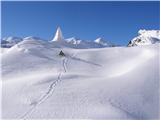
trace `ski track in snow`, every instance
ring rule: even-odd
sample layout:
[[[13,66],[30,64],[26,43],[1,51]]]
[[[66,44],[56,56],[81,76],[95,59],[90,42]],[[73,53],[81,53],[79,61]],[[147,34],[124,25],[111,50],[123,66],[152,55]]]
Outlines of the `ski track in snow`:
[[[62,74],[62,70],[58,75],[57,80],[51,83],[48,90],[38,101],[31,104],[33,107],[30,109],[21,117],[19,118],[26,120],[26,118],[27,116],[32,114],[32,113],[38,106],[39,105],[45,101],[45,100],[51,96],[55,89],[54,89],[61,80]],[[66,66],[68,62],[68,58],[66,56],[62,61],[62,66],[64,70],[63,70],[65,74],[67,71],[67,67]]]
[[[62,70],[58,75],[57,80],[51,83],[48,90],[38,101],[31,104],[29,105],[32,105],[32,109],[31,107],[22,117],[19,118],[22,119],[26,120],[26,118],[27,116],[32,114],[32,113],[38,106],[39,105],[45,101],[45,100],[51,96],[55,89],[54,89],[61,80],[62,74]],[[71,58],[76,55],[74,53],[70,56],[65,57],[62,61],[62,65],[64,73],[68,72],[67,71],[67,64],[69,59],[67,58]]]
[[[67,67],[66,67],[68,60],[69,59],[63,59],[63,64],[64,72],[67,72]]]
[[[29,118],[25,118],[30,115],[31,115],[38,106],[39,105],[44,102],[45,102],[46,99],[50,97],[53,93],[55,89],[54,89],[57,85],[62,79],[61,80],[62,76],[62,73],[66,73],[67,71],[67,66],[69,59],[69,58],[74,60],[78,60],[78,61],[87,63],[93,65],[97,66],[98,67],[102,67],[102,65],[96,63],[90,62],[92,61],[87,61],[80,58],[76,58],[76,56],[75,58],[76,54],[72,54],[71,56],[66,56],[66,57],[62,59],[62,63],[63,71],[61,71],[58,75],[57,80],[51,83],[48,90],[38,101],[31,104],[29,105],[32,105],[32,109],[31,107],[22,117],[19,118],[22,119],[26,120]],[[120,103],[117,101],[111,98],[107,98],[109,99],[107,100],[109,104],[110,104],[114,107],[122,111],[128,115],[129,116],[133,118],[138,119],[139,117],[142,118],[144,117],[139,113],[137,113],[130,111],[129,111],[127,106],[122,104],[123,103]]]

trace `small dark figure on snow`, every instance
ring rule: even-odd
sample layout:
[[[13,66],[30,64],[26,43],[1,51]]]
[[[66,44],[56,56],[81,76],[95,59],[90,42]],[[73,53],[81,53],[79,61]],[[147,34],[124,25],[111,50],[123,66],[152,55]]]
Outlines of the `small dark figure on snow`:
[[[65,56],[65,55],[62,50],[61,50],[59,54],[59,56]]]

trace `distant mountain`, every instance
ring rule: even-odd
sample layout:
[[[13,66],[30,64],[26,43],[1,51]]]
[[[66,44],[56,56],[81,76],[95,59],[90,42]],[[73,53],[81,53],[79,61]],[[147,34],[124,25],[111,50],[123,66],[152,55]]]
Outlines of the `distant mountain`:
[[[134,38],[129,42],[128,46],[135,46],[144,45],[148,45],[158,43],[160,43],[160,30],[139,30],[138,32],[138,36]]]
[[[66,42],[72,44],[77,45],[81,43],[83,41],[78,38],[72,37],[67,39],[66,38]]]
[[[69,48],[82,49],[97,48],[112,47],[117,46],[117,45],[109,43],[109,42],[100,37],[93,41],[94,40],[82,40],[78,38],[74,37],[69,38],[65,39],[59,26],[58,29],[57,29],[53,39],[51,41],[42,39],[38,37],[29,36],[29,37],[22,38],[18,37],[13,37],[3,38],[1,41],[1,47],[5,48],[9,48],[20,42],[24,41],[28,41],[28,40],[33,42],[34,41],[44,41],[49,45],[56,48]],[[138,36],[132,39],[128,44],[128,46],[132,46],[147,45],[151,44],[160,43],[160,30],[139,30],[138,35]]]
[[[61,30],[60,27],[58,27],[54,37],[52,41],[54,42],[55,41],[59,41],[59,42],[64,40],[64,38]]]
[[[97,38],[94,42],[101,45],[107,46],[107,43],[101,38]]]
[[[59,26],[53,39],[54,40],[51,40],[52,43],[60,47],[60,46],[73,48],[83,49],[86,48],[84,49],[89,48],[100,48],[105,47],[109,47],[112,45],[109,45],[106,41],[101,38],[96,39],[95,41],[91,41],[83,40],[73,37],[66,39],[64,39],[62,32]]]
[[[6,37],[8,38],[3,38],[1,41],[1,47],[8,48],[9,48],[13,46],[23,40],[22,38],[18,37]]]
[[[47,42],[53,46],[53,47],[58,48],[66,47],[78,49],[96,48],[111,47],[112,45],[106,42],[104,39],[100,38],[97,39],[93,41],[82,40],[75,37],[67,38],[69,39],[64,39],[62,32],[59,26],[58,29],[56,31],[54,38],[50,41],[45,40],[45,42]],[[29,40],[30,41],[29,44],[32,40],[32,42],[36,40],[43,41],[43,39],[36,37],[31,36],[23,38],[14,37],[10,37],[2,39],[1,46],[1,47],[5,47],[9,48],[22,41],[27,41]],[[23,42],[25,43],[27,42]]]

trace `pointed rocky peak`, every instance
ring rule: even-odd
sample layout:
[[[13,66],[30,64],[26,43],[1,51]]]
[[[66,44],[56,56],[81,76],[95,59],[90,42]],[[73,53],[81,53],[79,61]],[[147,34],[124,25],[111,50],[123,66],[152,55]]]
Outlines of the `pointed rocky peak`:
[[[95,40],[94,41],[94,42],[99,43],[104,40],[101,39],[103,38],[98,37],[100,38],[98,38]]]
[[[60,41],[64,40],[64,38],[61,30],[60,27],[58,27],[54,37],[52,41]]]
[[[138,32],[138,36],[132,39],[128,44],[129,47],[132,46],[147,45],[158,43],[160,43],[160,30],[139,30]]]
[[[81,40],[80,39],[75,37],[71,37],[71,38],[66,39],[66,42],[72,44],[80,44],[81,42]]]
[[[108,45],[106,41],[100,37],[95,40],[93,41],[96,43],[101,45],[106,46]]]

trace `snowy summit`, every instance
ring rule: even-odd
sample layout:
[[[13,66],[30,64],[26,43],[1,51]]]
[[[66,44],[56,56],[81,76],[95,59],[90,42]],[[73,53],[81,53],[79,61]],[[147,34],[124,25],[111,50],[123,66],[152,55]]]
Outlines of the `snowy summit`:
[[[94,40],[94,42],[102,45],[107,46],[108,44],[101,38],[96,38],[98,39]]]
[[[129,42],[128,46],[133,46],[144,45],[148,45],[153,44],[160,43],[160,30],[139,30],[138,32],[138,36],[134,38]]]
[[[64,38],[61,30],[60,27],[58,27],[54,37],[52,41],[60,41],[64,40]]]

